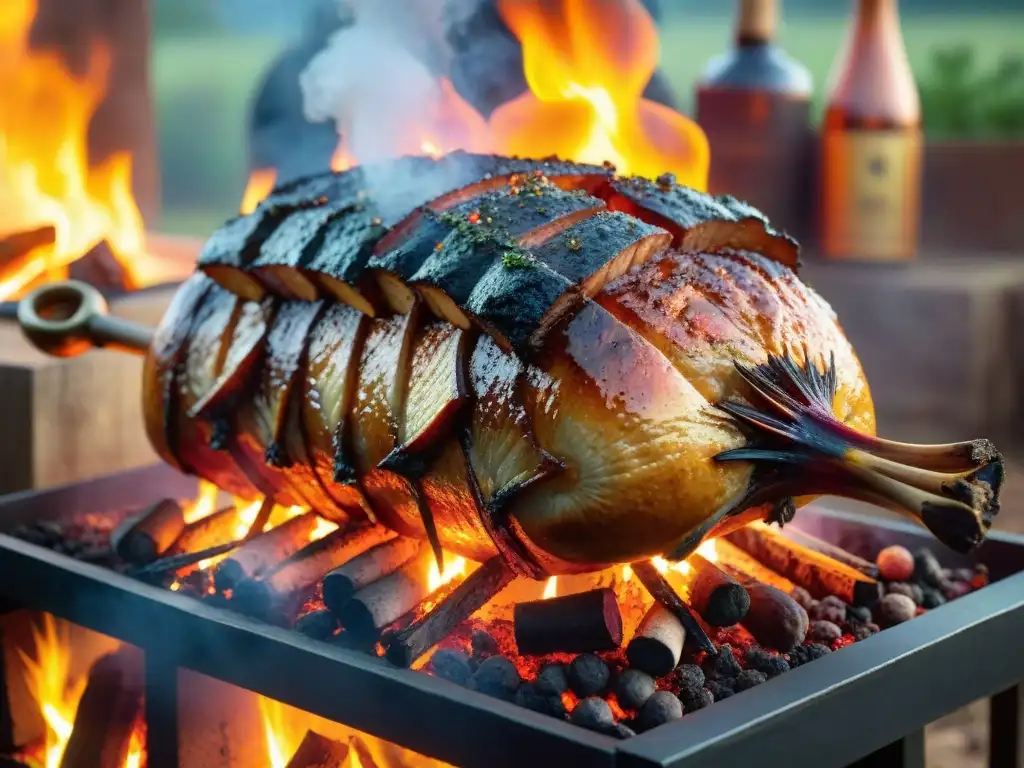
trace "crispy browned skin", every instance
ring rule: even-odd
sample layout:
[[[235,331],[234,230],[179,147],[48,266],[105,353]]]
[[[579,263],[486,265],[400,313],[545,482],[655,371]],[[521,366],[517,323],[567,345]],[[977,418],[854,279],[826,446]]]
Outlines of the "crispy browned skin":
[[[830,491],[902,506],[960,546],[974,545],[997,509],[1002,466],[986,441],[924,448],[874,440],[874,408],[859,362],[829,307],[795,274],[796,246],[746,206],[676,187],[669,181],[634,183],[602,177],[596,169],[559,164],[559,185],[533,174],[471,184],[413,211],[386,238],[363,227],[334,257],[308,253],[292,259],[278,236],[273,253],[274,278],[260,283],[271,258],[246,266],[266,232],[242,243],[238,259],[225,250],[225,239],[288,219],[288,203],[304,216],[324,205],[323,225],[347,231],[346,215],[366,216],[364,202],[353,208],[326,193],[312,202],[293,190],[276,193],[277,207],[231,223],[219,240],[210,274],[188,280],[164,320],[146,363],[145,408],[149,436],[162,457],[241,496],[270,495],[282,503],[307,505],[329,519],[370,515],[389,527],[477,561],[498,554],[526,575],[587,571],[661,554],[683,556],[705,537],[753,519],[784,515],[786,499]],[[339,304],[343,290],[294,299],[275,290],[302,284],[289,270],[351,284],[364,298]],[[302,219],[302,249],[318,242]],[[352,195],[354,181],[332,182]]]

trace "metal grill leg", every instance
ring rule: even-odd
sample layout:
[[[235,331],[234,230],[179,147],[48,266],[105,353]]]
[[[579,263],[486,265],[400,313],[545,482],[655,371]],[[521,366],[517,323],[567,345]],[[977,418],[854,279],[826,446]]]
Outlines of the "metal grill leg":
[[[1021,768],[1024,764],[1024,745],[1022,741],[1024,734],[1021,721],[1024,714],[1024,686],[1018,684],[990,698],[990,712],[989,716],[990,728],[989,762],[990,768]]]
[[[868,755],[848,768],[925,768],[925,751],[924,730],[921,729]]]
[[[145,655],[145,709],[147,753],[147,768],[179,768],[178,719],[178,677],[177,668],[162,661],[158,654],[148,651]]]

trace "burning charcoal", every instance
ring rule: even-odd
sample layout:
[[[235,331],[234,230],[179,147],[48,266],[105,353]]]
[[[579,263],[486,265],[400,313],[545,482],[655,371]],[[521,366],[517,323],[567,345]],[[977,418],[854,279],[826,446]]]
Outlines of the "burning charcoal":
[[[468,655],[461,651],[446,649],[439,649],[432,656],[429,663],[430,671],[436,676],[461,685],[465,685],[473,674]]]
[[[821,600],[808,611],[810,619],[818,621],[827,621],[836,624],[843,623],[846,618],[846,612],[845,605],[839,606]]]
[[[895,545],[882,549],[876,558],[879,574],[884,581],[903,582],[910,580],[914,574],[915,562],[912,552],[901,546]]]
[[[185,528],[184,510],[181,504],[173,499],[163,499],[150,507],[136,517],[127,519],[112,534],[111,543],[116,553],[121,559],[134,565],[142,565],[153,561],[169,550]]]
[[[671,721],[680,719],[683,714],[683,706],[679,699],[669,691],[662,690],[653,694],[641,708],[636,720],[637,725],[642,732]]]
[[[514,634],[517,649],[521,655],[544,655],[555,652],[579,652],[617,649],[622,643],[622,623],[620,609],[613,589],[599,588],[580,593],[516,604],[513,613]]]
[[[896,594],[887,594],[879,601],[876,611],[879,620],[883,625],[890,626],[908,621],[916,615],[916,606],[912,599],[904,595]]]
[[[560,696],[545,694],[539,691],[534,683],[524,683],[516,690],[514,700],[516,704],[536,712],[553,716],[560,719],[565,717],[565,708]]]
[[[473,674],[470,680],[471,687],[483,693],[508,700],[512,699],[521,681],[518,671],[513,663],[503,656],[492,656],[482,662]]]
[[[930,550],[923,548],[914,553],[914,569],[913,578],[923,586],[941,587],[943,581],[942,572],[942,568],[938,561]]]
[[[872,624],[859,624],[853,628],[853,635],[856,641],[860,641],[866,639],[878,631],[877,625]]]
[[[607,689],[610,679],[610,670],[605,661],[595,654],[589,653],[583,653],[573,659],[568,668],[567,675],[569,686],[576,695],[582,698],[601,693]]]
[[[714,696],[707,688],[701,687],[694,692],[680,693],[680,700],[683,706],[685,712],[694,712],[711,705],[715,700]]]
[[[791,668],[795,668],[831,653],[831,649],[827,646],[817,643],[812,643],[807,645],[802,645],[795,648],[789,653],[789,663]]]
[[[538,690],[547,695],[559,696],[569,690],[569,684],[565,665],[558,663],[550,663],[544,665],[540,670],[534,682]]]
[[[623,723],[615,723],[606,733],[611,736],[621,739],[627,739],[636,735],[636,732],[631,728]]]
[[[870,609],[865,606],[847,606],[846,613],[846,620],[848,624],[854,625],[867,623],[872,621],[872,614]]]
[[[598,731],[606,731],[614,727],[614,718],[609,705],[605,700],[595,696],[590,696],[579,701],[570,714],[570,721],[579,726]]]
[[[740,692],[756,686],[766,682],[767,678],[765,674],[755,669],[743,670],[737,677],[734,687],[735,692]]]
[[[799,586],[794,586],[792,590],[789,593],[792,598],[801,606],[808,610],[816,602],[807,590]]]
[[[704,688],[712,695],[714,701],[721,701],[734,695],[734,689],[723,681],[709,681]]]
[[[616,676],[614,684],[614,692],[620,704],[627,709],[640,709],[655,691],[655,680],[645,672],[634,669],[626,669]]]
[[[718,680],[736,677],[742,669],[734,655],[730,645],[722,644],[719,648],[718,656],[706,658],[703,669],[707,678],[711,680]]]
[[[825,644],[830,644],[842,635],[842,630],[835,623],[828,621],[811,621],[808,638],[815,642],[819,642]]]
[[[471,637],[471,646],[473,655],[481,660],[497,654],[499,651],[498,644],[494,637],[484,630],[474,630]]]
[[[922,597],[921,606],[927,609],[933,609],[939,607],[945,603],[946,599],[939,589],[927,586],[922,588]]]
[[[309,612],[300,617],[295,624],[294,629],[302,635],[319,640],[325,640],[333,635],[341,627],[336,618],[331,612],[324,609]]]
[[[761,648],[754,646],[747,649],[745,659],[748,667],[764,673],[769,678],[775,677],[790,670],[790,666],[786,659],[780,655],[770,653]]]

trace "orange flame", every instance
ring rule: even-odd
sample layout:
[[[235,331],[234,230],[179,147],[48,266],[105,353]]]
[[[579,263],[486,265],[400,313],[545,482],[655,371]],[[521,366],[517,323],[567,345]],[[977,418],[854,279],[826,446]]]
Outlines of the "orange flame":
[[[260,695],[259,700],[259,706],[262,718],[267,754],[268,768],[285,768],[298,747],[301,739],[286,724],[284,704]]]
[[[244,191],[240,208],[240,214],[248,214],[253,212],[259,203],[268,196],[273,189],[276,181],[277,173],[274,168],[256,169],[250,177]]]
[[[197,497],[185,506],[183,514],[186,523],[190,524],[208,516],[214,512],[217,498],[220,492],[218,487],[211,482],[200,479]]]
[[[127,153],[117,153],[91,168],[88,155],[88,126],[106,91],[111,59],[107,45],[94,43],[84,75],[73,75],[57,53],[31,50],[29,35],[37,10],[36,0],[5,0],[0,25],[0,93],[4,102],[0,114],[0,235],[50,225],[56,229],[56,242],[27,254],[27,258],[0,268],[0,300],[18,296],[40,279],[66,277],[68,266],[104,240],[128,271],[128,281],[133,287],[162,280],[158,260],[135,258],[145,252],[144,224],[131,192],[132,157]]]
[[[557,596],[558,586],[558,581],[557,576],[551,576],[547,581],[542,595],[542,599],[550,599]]]
[[[530,90],[496,109],[487,122],[459,96],[449,80],[439,77],[425,114],[412,116],[406,124],[382,126],[375,151],[386,156],[419,155],[438,156],[457,149],[539,158],[555,155],[570,161],[613,164],[619,172],[655,178],[669,172],[681,183],[706,191],[710,154],[707,138],[698,124],[670,108],[643,98],[642,94],[656,68],[660,53],[656,26],[639,0],[499,0],[499,13],[522,43],[525,75]],[[382,157],[361,157],[343,137],[331,158],[330,169],[338,172]],[[256,171],[249,187],[263,189],[256,177],[267,171]],[[243,211],[252,203],[248,193]]]
[[[41,629],[33,626],[32,632],[34,648],[31,654],[17,650],[23,666],[29,691],[40,709],[46,727],[44,768],[59,768],[62,757],[73,730],[75,714],[86,685],[85,677],[74,680],[70,679],[71,649],[69,627],[65,623],[58,624],[50,614],[43,614]]]
[[[579,162],[612,163],[621,172],[654,178],[666,172],[674,173],[679,182],[702,190],[706,189],[710,153],[706,136],[696,123],[667,107],[642,98],[642,93],[656,68],[660,52],[656,26],[639,0],[498,0],[500,16],[519,39],[523,48],[524,70],[530,91],[499,107],[489,119],[495,143],[507,154],[540,157],[552,154]]]
[[[465,558],[448,556],[445,557],[445,564],[443,573],[439,572],[438,567],[435,561],[431,560],[427,577],[429,590],[433,592],[458,577],[465,574],[467,566],[467,562]]]

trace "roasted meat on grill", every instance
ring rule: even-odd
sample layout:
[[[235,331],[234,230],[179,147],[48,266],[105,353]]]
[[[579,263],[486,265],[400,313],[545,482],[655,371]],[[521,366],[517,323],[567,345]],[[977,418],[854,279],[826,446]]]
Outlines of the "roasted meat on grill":
[[[988,441],[918,447],[877,439],[870,391],[860,365],[828,305],[797,278],[798,245],[743,202],[696,192],[672,181],[622,178],[595,166],[454,153],[439,160],[406,157],[391,164],[307,178],[276,189],[253,213],[231,220],[207,242],[197,273],[183,285],[161,325],[147,359],[144,393],[148,435],[164,459],[242,497],[267,495],[284,504],[305,504],[330,520],[367,515],[394,529],[475,560],[501,555],[518,573],[535,576],[594,570],[655,555],[683,558],[705,538],[754,519],[786,520],[806,498],[827,492],[875,502],[911,515],[954,549],[967,550],[981,541],[998,509],[1002,462]]]

